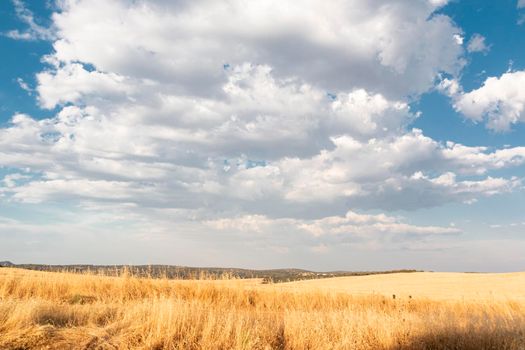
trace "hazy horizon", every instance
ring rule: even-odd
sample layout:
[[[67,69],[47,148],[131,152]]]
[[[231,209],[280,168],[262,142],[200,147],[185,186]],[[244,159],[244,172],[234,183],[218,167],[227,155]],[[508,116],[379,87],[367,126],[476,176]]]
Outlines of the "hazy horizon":
[[[525,1],[388,0],[280,1],[51,0],[47,1],[10,0],[0,4],[0,262],[60,264],[158,264],[208,267],[267,268],[301,268],[316,271],[416,270],[505,272],[525,269]]]

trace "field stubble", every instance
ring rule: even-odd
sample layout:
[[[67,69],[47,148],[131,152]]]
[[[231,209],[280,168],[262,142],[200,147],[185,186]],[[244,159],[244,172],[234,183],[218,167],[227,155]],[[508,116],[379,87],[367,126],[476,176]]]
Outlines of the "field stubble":
[[[276,285],[262,285],[260,280],[206,280],[182,281],[163,279],[136,278],[126,274],[118,277],[30,271],[8,268],[0,269],[0,349],[385,349],[500,349],[525,350],[525,303],[522,299],[464,300],[433,300],[414,296],[354,295],[342,291],[318,288],[313,283],[299,284],[293,288]]]

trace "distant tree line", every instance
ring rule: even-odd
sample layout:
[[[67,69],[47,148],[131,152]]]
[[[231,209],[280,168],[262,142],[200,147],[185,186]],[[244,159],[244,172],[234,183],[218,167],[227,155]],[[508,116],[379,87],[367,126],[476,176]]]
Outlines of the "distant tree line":
[[[0,262],[0,267],[13,267],[32,270],[43,271],[98,274],[109,276],[117,276],[130,275],[136,277],[179,279],[226,279],[237,278],[241,279],[254,278],[262,278],[264,283],[276,283],[312,279],[349,276],[359,276],[380,274],[405,273],[417,272],[417,270],[407,269],[383,271],[343,271],[317,272],[300,269],[278,269],[258,270],[234,268],[200,267],[193,267],[166,265],[54,265],[32,264],[14,264],[8,261]]]

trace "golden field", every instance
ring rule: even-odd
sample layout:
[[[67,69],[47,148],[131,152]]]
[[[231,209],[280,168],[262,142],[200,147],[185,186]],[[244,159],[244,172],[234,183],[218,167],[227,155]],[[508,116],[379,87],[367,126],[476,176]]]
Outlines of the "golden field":
[[[334,278],[278,284],[262,284],[262,280],[194,280],[190,281],[138,278],[127,275],[115,277],[32,271],[0,267],[0,349],[389,349],[525,349],[525,273],[503,274],[416,273]]]
[[[313,289],[337,292],[345,292],[354,295],[361,295],[378,294],[388,296],[394,295],[401,297],[415,296],[435,300],[492,302],[509,300],[525,302],[525,273],[453,273],[431,272],[418,272],[414,273],[403,273],[375,275],[330,278],[319,280],[307,280],[281,284],[280,286],[289,289]]]

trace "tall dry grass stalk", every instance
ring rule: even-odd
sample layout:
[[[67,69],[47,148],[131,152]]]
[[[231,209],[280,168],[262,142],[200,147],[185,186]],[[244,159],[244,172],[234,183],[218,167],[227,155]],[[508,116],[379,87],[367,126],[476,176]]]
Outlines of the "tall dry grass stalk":
[[[453,302],[441,302],[412,298],[388,298],[379,296],[355,297],[347,294],[323,292],[310,289],[284,290],[271,285],[258,285],[259,281],[232,280],[214,281],[178,281],[163,279],[135,278],[129,275],[113,277],[0,269],[0,349],[456,349],[525,349],[525,306],[522,302],[502,301],[490,303],[457,301]]]

